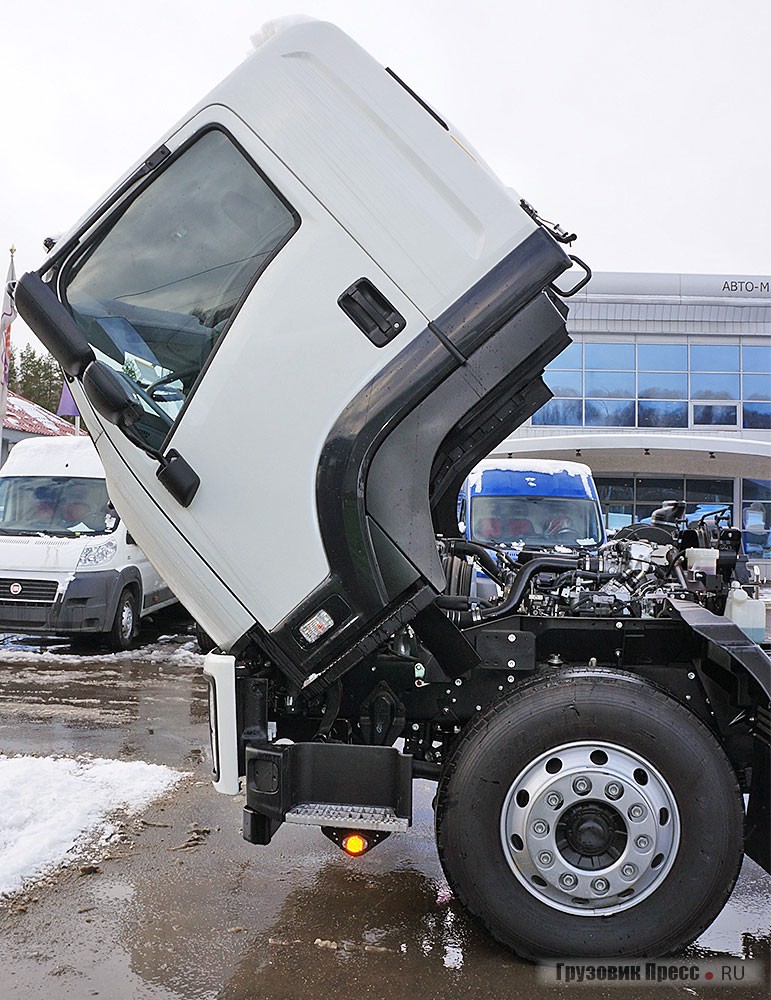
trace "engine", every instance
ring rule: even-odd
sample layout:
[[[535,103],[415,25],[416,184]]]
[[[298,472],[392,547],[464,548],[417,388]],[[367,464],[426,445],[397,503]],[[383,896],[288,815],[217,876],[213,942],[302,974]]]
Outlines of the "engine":
[[[443,540],[440,544],[448,574],[448,596],[438,602],[452,619],[461,625],[514,613],[542,616],[655,618],[666,614],[668,598],[684,598],[698,603],[716,614],[722,614],[732,581],[749,582],[745,557],[740,554],[741,532],[730,524],[730,508],[723,509],[688,524],[684,516],[684,503],[671,500],[654,512],[649,523],[631,524],[620,531],[613,539],[589,554],[561,546],[548,550],[522,549],[516,552],[471,541]],[[469,585],[465,595],[459,581],[471,578],[458,571],[458,557],[469,557],[497,584],[498,597],[476,601]]]

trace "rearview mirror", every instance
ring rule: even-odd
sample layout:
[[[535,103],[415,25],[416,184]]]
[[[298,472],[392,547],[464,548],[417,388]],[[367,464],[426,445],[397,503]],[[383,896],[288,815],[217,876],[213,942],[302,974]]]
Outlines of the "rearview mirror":
[[[17,311],[47,349],[71,377],[80,377],[88,366],[96,358],[83,333],[69,312],[58,299],[52,287],[33,271],[23,275],[16,284],[14,299]]]
[[[94,360],[88,365],[83,375],[83,388],[90,402],[97,411],[109,421],[122,429],[132,427],[142,415],[143,407],[136,397],[132,395],[130,389],[117,373],[103,362]]]
[[[84,390],[93,408],[110,422],[118,427],[132,443],[154,458],[160,464],[156,474],[159,481],[182,506],[188,507],[195,496],[200,485],[200,478],[181,455],[173,448],[165,455],[149,446],[134,427],[145,411],[140,401],[120,374],[102,362],[94,360],[85,370],[82,381]]]

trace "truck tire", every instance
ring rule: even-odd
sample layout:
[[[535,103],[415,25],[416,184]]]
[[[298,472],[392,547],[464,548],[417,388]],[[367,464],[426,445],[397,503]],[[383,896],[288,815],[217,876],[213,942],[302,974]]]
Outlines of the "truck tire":
[[[107,635],[109,647],[114,651],[124,651],[130,648],[138,631],[138,621],[137,598],[132,588],[125,587],[120,596],[112,626]]]
[[[455,897],[502,943],[528,959],[562,956],[663,956],[693,941],[717,916],[733,889],[743,855],[743,807],[736,777],[723,749],[708,728],[690,711],[658,687],[630,673],[586,667],[569,669],[528,680],[510,696],[480,713],[470,723],[446,765],[437,793],[436,828],[440,860]]]

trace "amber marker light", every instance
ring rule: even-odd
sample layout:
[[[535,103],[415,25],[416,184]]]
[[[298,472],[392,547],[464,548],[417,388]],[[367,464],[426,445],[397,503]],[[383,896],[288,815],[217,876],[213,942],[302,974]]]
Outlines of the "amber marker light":
[[[351,856],[358,856],[365,852],[368,846],[367,840],[359,834],[349,834],[343,840],[342,845],[344,850]]]

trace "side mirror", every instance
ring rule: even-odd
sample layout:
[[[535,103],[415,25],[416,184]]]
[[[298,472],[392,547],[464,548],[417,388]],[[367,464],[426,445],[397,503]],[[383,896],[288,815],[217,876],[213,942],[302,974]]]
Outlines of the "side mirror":
[[[143,406],[131,393],[128,387],[115,371],[101,361],[94,360],[86,367],[82,380],[84,390],[90,402],[99,413],[109,421],[122,429],[132,427],[143,414]]]
[[[36,272],[23,274],[16,284],[14,298],[17,311],[47,349],[71,377],[80,377],[95,357],[86,337],[69,312],[59,300],[50,284],[44,282]]]
[[[94,360],[85,370],[82,381],[84,390],[93,407],[110,422],[118,427],[132,443],[153,457],[160,464],[156,474],[158,479],[173,497],[185,508],[190,505],[200,485],[200,478],[181,455],[173,448],[165,455],[148,446],[134,427],[144,412],[141,402],[117,372],[102,362]]]

